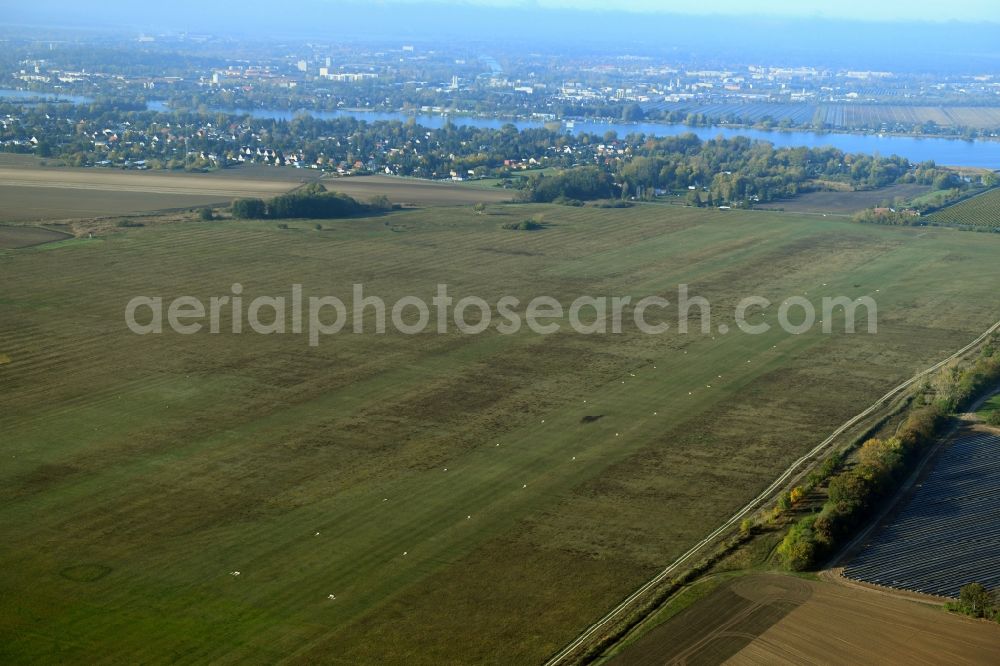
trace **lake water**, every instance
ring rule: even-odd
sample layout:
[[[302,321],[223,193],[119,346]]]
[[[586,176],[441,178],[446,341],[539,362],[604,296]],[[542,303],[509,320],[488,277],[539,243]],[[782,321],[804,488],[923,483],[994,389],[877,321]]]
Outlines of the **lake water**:
[[[633,132],[662,137],[692,132],[703,139],[740,136],[767,141],[779,147],[816,147],[831,146],[846,152],[902,156],[913,162],[932,160],[942,165],[961,166],[1000,169],[1000,141],[972,141],[929,137],[925,138],[799,131],[784,132],[714,127],[693,127],[677,124],[649,123],[607,123],[577,120],[571,132],[578,133],[585,132],[600,135],[612,130],[622,137]],[[450,117],[442,114],[410,114],[399,112],[355,111],[294,111],[259,109],[216,109],[225,113],[245,113],[257,118],[290,120],[300,113],[306,113],[321,119],[351,117],[372,122],[381,120],[405,122],[412,118],[419,124],[431,128],[442,128]],[[497,129],[510,122],[520,129],[544,126],[543,120],[514,120],[456,116],[449,119],[455,124]],[[0,99],[28,100],[39,99],[86,103],[92,100],[86,97],[71,95],[55,95],[28,91],[0,89]],[[147,105],[150,110],[165,112],[170,110],[164,102],[152,101]]]

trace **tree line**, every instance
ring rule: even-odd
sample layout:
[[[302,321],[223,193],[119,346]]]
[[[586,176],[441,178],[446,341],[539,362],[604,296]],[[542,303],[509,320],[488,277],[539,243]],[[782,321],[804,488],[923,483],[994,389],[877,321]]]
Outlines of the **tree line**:
[[[740,137],[703,140],[691,133],[668,138],[627,137],[625,155],[604,159],[597,168],[578,167],[553,176],[535,176],[523,184],[525,201],[552,202],[561,199],[599,199],[614,195],[622,198],[651,200],[666,192],[683,193],[688,203],[695,206],[720,206],[747,207],[789,198],[808,191],[839,188],[859,190],[875,189],[916,178],[913,165],[905,158],[850,154],[834,148],[777,148],[769,143]],[[953,174],[926,164],[921,166],[919,178],[954,178]]]

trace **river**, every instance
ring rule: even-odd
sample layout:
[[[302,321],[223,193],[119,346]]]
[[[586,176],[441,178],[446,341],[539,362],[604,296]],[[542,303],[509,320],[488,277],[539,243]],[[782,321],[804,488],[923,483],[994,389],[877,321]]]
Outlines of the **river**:
[[[621,137],[634,132],[655,136],[671,136],[691,132],[703,139],[740,136],[767,141],[779,147],[818,147],[831,146],[850,153],[879,154],[883,156],[898,155],[915,162],[932,160],[941,165],[1000,169],[1000,141],[981,140],[973,141],[932,137],[923,138],[889,135],[834,133],[821,133],[805,131],[771,131],[717,127],[691,127],[683,124],[598,122],[577,120],[570,132],[602,135],[612,130]],[[520,129],[540,127],[546,123],[542,120],[510,120],[438,114],[414,114],[357,110],[319,111],[292,111],[257,109],[233,109],[228,113],[245,113],[257,118],[284,119],[289,120],[304,112],[321,119],[352,117],[369,121],[406,121],[413,118],[416,123],[431,128],[442,128],[450,119],[454,124],[485,128],[498,128],[511,123]]]
[[[879,154],[885,156],[896,154],[916,163],[931,160],[943,165],[1000,169],[1000,141],[984,140],[972,141],[933,137],[922,138],[887,135],[836,133],[821,133],[805,131],[771,131],[717,127],[690,127],[683,124],[599,122],[578,120],[570,131],[576,133],[585,132],[600,135],[612,130],[622,137],[630,133],[642,133],[653,136],[669,136],[692,132],[703,139],[740,136],[767,141],[779,147],[816,147],[831,146],[850,153]],[[225,113],[248,114],[256,118],[291,119],[300,113],[308,113],[314,117],[324,119],[351,117],[369,121],[406,121],[412,118],[419,124],[431,128],[442,128],[450,118],[442,114],[414,114],[357,110],[319,111],[293,111],[266,109],[212,109]],[[540,127],[546,123],[542,120],[510,120],[453,115],[450,119],[455,124],[497,129],[510,122],[520,129]],[[88,98],[71,95],[53,95],[28,91],[0,89],[0,99],[28,100],[38,99],[88,103]],[[163,101],[153,101],[148,104],[149,109],[162,112],[170,110]]]

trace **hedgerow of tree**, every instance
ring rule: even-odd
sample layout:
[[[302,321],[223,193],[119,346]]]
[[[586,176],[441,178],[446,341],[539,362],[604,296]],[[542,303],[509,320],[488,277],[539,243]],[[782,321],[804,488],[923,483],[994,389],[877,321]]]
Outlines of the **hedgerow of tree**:
[[[913,408],[893,438],[868,440],[858,452],[856,464],[829,478],[826,501],[819,512],[804,517],[794,524],[778,547],[778,554],[786,568],[797,571],[805,570],[815,565],[828,555],[866,520],[878,502],[891,494],[929,445],[933,443],[948,415],[968,406],[974,397],[1000,380],[1000,359],[994,343],[985,347],[975,362],[967,368],[954,367],[941,373],[927,389],[925,402]],[[787,510],[793,503],[790,494],[781,498],[778,510]]]

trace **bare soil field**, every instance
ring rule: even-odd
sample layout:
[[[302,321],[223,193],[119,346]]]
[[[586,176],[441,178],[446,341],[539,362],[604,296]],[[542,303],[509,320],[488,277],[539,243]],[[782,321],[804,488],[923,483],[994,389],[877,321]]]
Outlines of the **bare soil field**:
[[[0,249],[14,249],[39,245],[50,242],[71,238],[71,234],[56,231],[37,227],[13,227],[0,225]]]
[[[342,192],[360,200],[366,200],[379,195],[385,195],[395,203],[420,207],[430,206],[471,205],[479,202],[494,203],[509,201],[514,197],[512,191],[500,189],[474,188],[458,183],[437,182],[415,179],[378,175],[337,178],[324,178],[323,182],[327,189]]]
[[[790,576],[774,575],[756,575],[739,578],[723,584],[682,613],[654,629],[622,652],[613,663],[623,666],[657,665],[667,663],[702,664],[718,664],[737,653],[812,596],[812,590],[807,581]]]
[[[807,582],[813,591],[812,597],[772,626],[725,663],[731,664],[870,663],[873,655],[883,655],[887,662],[914,664],[994,664],[1000,649],[1000,625],[949,614],[937,607],[917,603],[876,592],[828,583]]]
[[[946,663],[965,664],[990,663],[1000,649],[1000,626],[948,614],[937,608],[871,591],[777,574],[760,574],[738,578],[724,584],[674,618],[657,627],[623,651],[613,662],[617,665],[672,664],[737,664],[870,663],[873,655],[891,655],[895,663]]]
[[[122,215],[163,210],[227,204],[236,197],[272,197],[319,178],[320,174],[310,170],[258,167],[238,168],[204,174],[126,171],[103,169],[77,169],[43,166],[38,160],[9,159],[0,161],[0,198],[5,204],[0,213],[0,222],[50,220]],[[479,202],[494,203],[511,200],[510,191],[469,188],[457,183],[444,183],[384,176],[323,178],[327,189],[343,192],[363,201],[383,194],[395,203],[414,206],[470,205]]]
[[[924,185],[908,184],[906,185],[897,185],[870,191],[842,192],[814,192],[803,194],[793,199],[775,202],[765,207],[772,208],[780,208],[786,211],[802,213],[806,212],[839,215],[851,215],[864,209],[876,206],[885,201],[892,201],[897,197],[909,199],[928,193],[933,188]]]
[[[27,168],[0,167],[0,198],[5,204],[0,212],[0,221],[31,221],[103,216],[229,203],[233,198],[255,196],[276,196],[296,186],[288,181],[268,181],[255,178],[215,177],[211,175],[115,171],[93,169]]]

